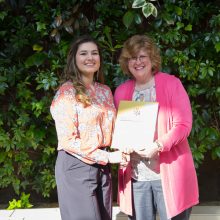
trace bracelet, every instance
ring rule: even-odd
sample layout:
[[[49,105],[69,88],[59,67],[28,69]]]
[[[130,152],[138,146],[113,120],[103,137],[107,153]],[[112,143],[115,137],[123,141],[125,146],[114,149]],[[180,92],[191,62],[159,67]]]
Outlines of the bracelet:
[[[159,151],[162,149],[162,145],[156,140],[155,142],[157,146]]]

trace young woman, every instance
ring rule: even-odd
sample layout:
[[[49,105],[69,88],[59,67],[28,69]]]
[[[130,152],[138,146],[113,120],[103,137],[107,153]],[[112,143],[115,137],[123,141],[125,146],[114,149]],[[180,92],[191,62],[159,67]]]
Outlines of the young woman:
[[[190,103],[188,96],[180,80],[174,76],[159,71],[161,62],[160,54],[158,49],[152,39],[144,35],[135,35],[127,40],[124,44],[119,60],[121,67],[125,74],[128,74],[131,78],[116,89],[114,97],[116,108],[121,100],[128,100],[152,102],[159,102],[159,108],[154,143],[145,149],[131,153],[131,160],[127,167],[119,170],[119,199],[121,210],[129,215],[129,219],[136,220],[156,220],[156,211],[158,212],[161,220],[166,220],[170,219],[177,220],[188,220],[190,215],[191,207],[198,203],[198,189],[197,178],[193,161],[192,154],[187,139],[190,133],[192,124],[192,115]]]
[[[115,116],[115,109],[112,94],[110,88],[103,84],[102,60],[100,50],[97,43],[90,36],[81,36],[71,45],[67,59],[67,64],[64,77],[65,82],[62,84],[57,92],[51,105],[51,113],[55,122],[58,140],[58,154],[55,169],[55,174],[57,186],[59,204],[62,220],[110,220],[112,213],[112,187],[109,163],[117,163],[122,161],[122,155],[121,151],[109,152],[105,149],[111,144],[111,136],[114,124]]]

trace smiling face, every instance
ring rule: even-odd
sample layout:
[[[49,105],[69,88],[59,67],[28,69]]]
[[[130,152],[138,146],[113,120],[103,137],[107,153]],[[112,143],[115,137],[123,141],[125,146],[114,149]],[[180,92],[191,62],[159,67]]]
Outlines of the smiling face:
[[[160,51],[156,44],[154,43],[153,39],[145,35],[135,35],[131,37],[126,41],[125,42],[120,55],[119,60],[120,65],[123,72],[127,75],[136,79],[136,83],[141,84],[148,82],[152,77],[154,75],[159,72],[161,63]]]
[[[81,74],[82,80],[85,82],[93,80],[94,74],[99,70],[100,66],[100,57],[98,48],[96,44],[92,42],[87,42],[79,45],[76,55],[75,59],[76,61],[76,65],[79,70]]]
[[[153,75],[152,70],[152,63],[150,58],[145,50],[140,50],[136,55],[135,57],[132,57],[128,59],[128,68],[130,72],[136,80],[138,84],[139,83],[142,84],[147,82],[151,79]]]

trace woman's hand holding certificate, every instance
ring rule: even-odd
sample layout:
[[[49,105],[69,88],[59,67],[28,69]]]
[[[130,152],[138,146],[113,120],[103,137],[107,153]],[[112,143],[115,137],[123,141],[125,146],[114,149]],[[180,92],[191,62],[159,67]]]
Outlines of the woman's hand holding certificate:
[[[136,150],[134,151],[140,155],[140,156],[148,158],[152,158],[153,157],[157,154],[159,154],[160,148],[159,149],[160,145],[156,142],[153,142],[152,145],[146,148],[140,150]]]
[[[134,152],[135,151],[134,148],[128,147],[122,147],[121,150],[124,154],[130,154]]]
[[[137,153],[141,156],[143,157],[150,158],[154,157],[155,155],[159,153],[157,148],[150,148],[152,149],[148,149],[135,151]]]

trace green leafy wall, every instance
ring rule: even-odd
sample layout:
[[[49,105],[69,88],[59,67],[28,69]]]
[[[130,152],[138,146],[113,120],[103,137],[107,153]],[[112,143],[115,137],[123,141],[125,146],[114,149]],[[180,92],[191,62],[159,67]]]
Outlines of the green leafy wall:
[[[0,115],[0,189],[11,187],[18,196],[23,192],[36,192],[44,197],[50,197],[56,186],[54,178],[54,167],[56,155],[56,146],[57,142],[54,123],[50,115],[49,108],[53,96],[58,85],[65,64],[66,54],[69,46],[73,39],[80,34],[89,33],[97,39],[102,47],[105,64],[106,83],[113,89],[125,79],[119,67],[117,59],[124,41],[135,33],[148,34],[154,37],[161,50],[163,61],[163,70],[180,77],[190,97],[193,109],[194,123],[190,138],[190,142],[197,169],[204,161],[207,154],[211,154],[212,160],[220,160],[220,106],[220,31],[220,1],[182,0],[184,1],[170,0],[159,1],[131,0],[49,0],[45,1],[41,0],[0,0]]]

